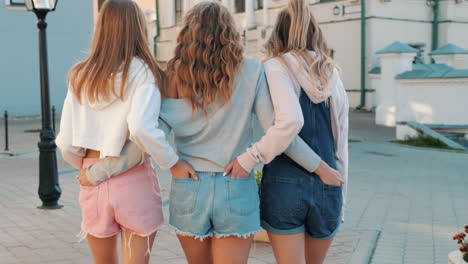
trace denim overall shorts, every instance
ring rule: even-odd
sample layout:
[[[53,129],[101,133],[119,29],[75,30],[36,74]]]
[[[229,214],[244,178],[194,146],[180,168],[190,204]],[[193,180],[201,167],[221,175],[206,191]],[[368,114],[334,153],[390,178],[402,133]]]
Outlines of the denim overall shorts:
[[[312,238],[317,239],[330,239],[336,235],[341,221],[341,211],[343,202],[342,195],[342,186],[337,186],[324,184],[316,174],[308,172],[284,154],[274,159],[271,163],[264,166],[261,187],[261,224],[263,228],[272,233],[277,234],[290,235],[304,232]],[[329,103],[323,102],[315,105],[303,91],[299,99],[304,117],[304,126],[298,135],[331,167],[336,169],[336,164]]]

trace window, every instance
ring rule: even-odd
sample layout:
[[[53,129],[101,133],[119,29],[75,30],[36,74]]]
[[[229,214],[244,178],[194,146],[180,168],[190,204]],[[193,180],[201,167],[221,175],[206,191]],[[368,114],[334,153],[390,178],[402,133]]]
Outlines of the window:
[[[263,9],[263,4],[264,0],[257,0],[256,3],[256,9]]]
[[[245,5],[246,1],[244,0],[235,0],[235,12],[237,13],[241,13],[246,11],[245,9]],[[254,10],[263,9],[263,1],[265,0],[255,0],[254,3]]]
[[[235,11],[236,13],[240,13],[245,12],[245,0],[235,0]]]
[[[180,24],[182,22],[183,14],[183,7],[182,0],[175,0],[175,4],[176,20],[176,24]]]

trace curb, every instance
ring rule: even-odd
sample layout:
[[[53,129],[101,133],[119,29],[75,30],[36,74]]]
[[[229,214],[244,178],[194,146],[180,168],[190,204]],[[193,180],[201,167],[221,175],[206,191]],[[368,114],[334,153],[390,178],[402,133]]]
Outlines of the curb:
[[[362,233],[359,239],[358,245],[357,245],[355,250],[348,264],[369,264],[372,259],[377,242],[380,236],[380,231],[376,230],[366,230],[362,232]]]

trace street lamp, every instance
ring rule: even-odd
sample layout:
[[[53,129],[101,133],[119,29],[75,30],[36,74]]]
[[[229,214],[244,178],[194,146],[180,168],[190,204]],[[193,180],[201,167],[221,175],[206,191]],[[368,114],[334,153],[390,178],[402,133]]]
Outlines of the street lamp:
[[[48,13],[55,10],[58,0],[25,0],[26,10],[34,12],[38,20],[37,25],[39,33],[40,74],[41,94],[42,129],[40,135],[40,141],[38,145],[40,153],[39,164],[39,184],[38,193],[42,203],[41,209],[57,209],[63,207],[57,203],[61,194],[61,189],[58,182],[58,175],[56,155],[55,134],[51,126],[50,99],[49,91],[48,68],[47,54],[46,33],[47,24],[45,20]]]
[[[341,14],[341,10],[339,6],[335,6],[333,9],[333,14],[336,16]]]

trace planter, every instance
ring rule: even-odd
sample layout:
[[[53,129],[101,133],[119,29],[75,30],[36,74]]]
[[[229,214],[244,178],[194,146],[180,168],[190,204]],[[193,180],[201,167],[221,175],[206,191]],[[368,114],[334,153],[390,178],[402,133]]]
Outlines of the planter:
[[[458,250],[457,250],[450,253],[449,252],[448,259],[448,264],[467,264],[468,262],[463,259],[463,253]]]
[[[266,230],[262,229],[260,232],[255,234],[254,237],[254,241],[268,243],[270,242]]]

